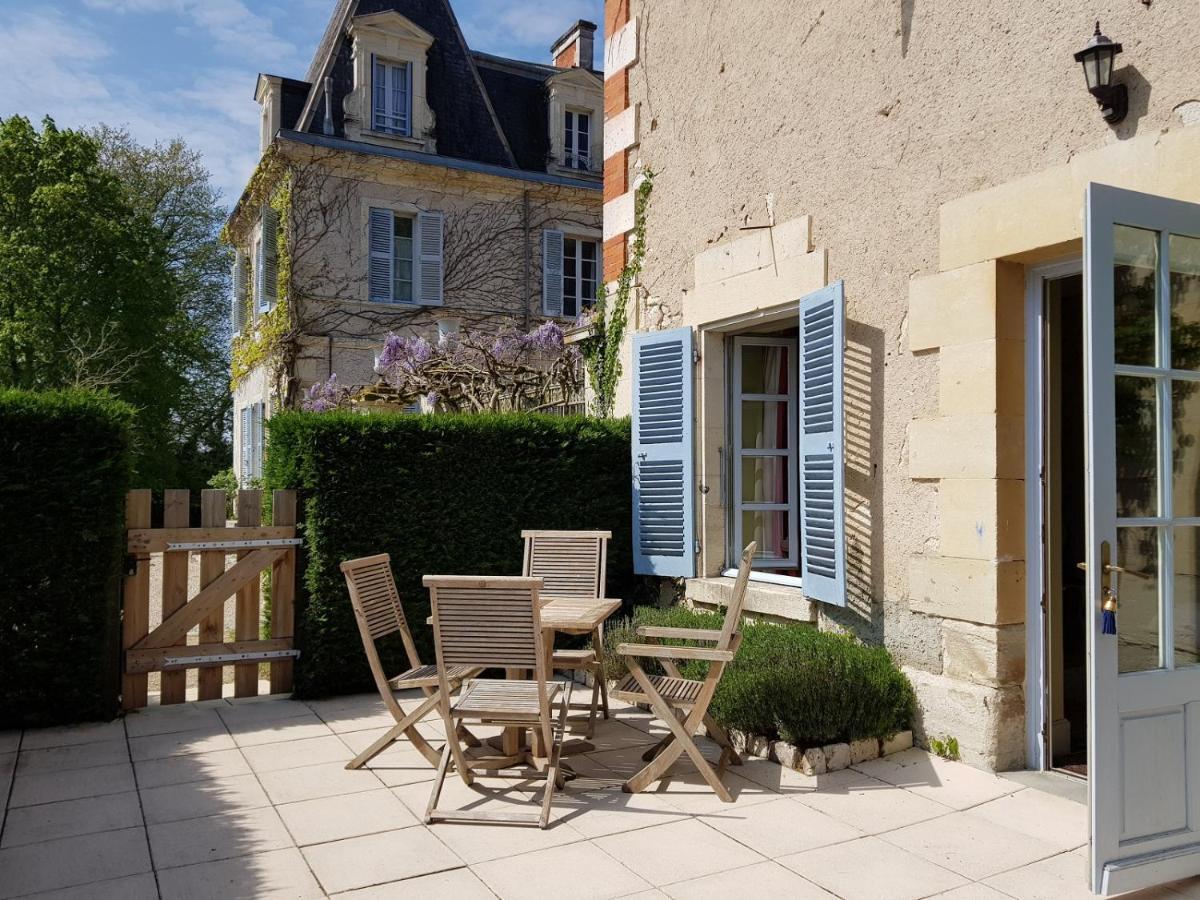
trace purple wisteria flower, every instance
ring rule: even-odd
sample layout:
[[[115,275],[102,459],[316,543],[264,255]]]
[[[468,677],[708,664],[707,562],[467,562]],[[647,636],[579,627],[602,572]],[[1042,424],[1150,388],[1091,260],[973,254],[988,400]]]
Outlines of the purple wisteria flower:
[[[314,383],[305,394],[301,402],[301,408],[305,411],[321,413],[330,411],[339,408],[349,396],[349,391],[338,384],[336,373],[330,376],[326,381]]]

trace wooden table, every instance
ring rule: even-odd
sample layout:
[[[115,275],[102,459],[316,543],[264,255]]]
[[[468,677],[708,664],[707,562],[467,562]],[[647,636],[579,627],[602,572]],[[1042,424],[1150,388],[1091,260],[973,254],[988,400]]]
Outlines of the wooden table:
[[[557,597],[542,595],[540,618],[547,654],[552,653],[555,632],[578,635],[590,634],[622,606],[620,600],[606,598],[588,599]],[[535,764],[546,756],[538,729],[534,729],[535,739],[532,748],[524,742],[526,727],[507,727],[499,740],[499,748],[503,754]],[[562,755],[584,753],[594,749],[594,745],[582,738],[563,743]],[[526,678],[524,669],[507,669],[507,678],[521,679]],[[432,626],[432,615],[425,621]],[[570,778],[569,766],[563,766]]]

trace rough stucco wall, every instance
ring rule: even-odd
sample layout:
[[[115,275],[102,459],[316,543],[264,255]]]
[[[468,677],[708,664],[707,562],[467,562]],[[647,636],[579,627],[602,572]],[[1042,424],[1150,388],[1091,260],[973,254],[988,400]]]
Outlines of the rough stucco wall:
[[[907,665],[941,672],[941,632],[935,619],[906,612],[907,562],[914,553],[937,551],[938,515],[935,486],[909,478],[905,438],[910,420],[937,412],[937,355],[909,353],[905,336],[909,278],[938,271],[938,207],[951,199],[1065,162],[1076,153],[1181,124],[1200,92],[1195,76],[1194,5],[1156,2],[1149,8],[1133,0],[1100,0],[1087,8],[1065,1],[936,4],[926,0],[850,0],[822,6],[779,0],[744,0],[735,10],[715,0],[632,0],[641,35],[639,62],[630,71],[630,103],[641,104],[640,164],[655,170],[644,279],[651,303],[665,307],[668,326],[687,300],[694,256],[716,242],[736,236],[739,225],[766,223],[766,194],[773,194],[777,222],[812,215],[814,245],[829,252],[829,278],[846,280],[850,343],[860,345],[870,372],[866,407],[858,411],[871,436],[858,485],[868,498],[872,606],[826,616],[825,625],[846,625],[866,637],[884,640]],[[1116,76],[1130,88],[1130,116],[1113,130],[1104,123],[1071,54],[1087,42],[1097,15],[1106,34],[1125,44]],[[642,310],[640,327],[658,327]]]

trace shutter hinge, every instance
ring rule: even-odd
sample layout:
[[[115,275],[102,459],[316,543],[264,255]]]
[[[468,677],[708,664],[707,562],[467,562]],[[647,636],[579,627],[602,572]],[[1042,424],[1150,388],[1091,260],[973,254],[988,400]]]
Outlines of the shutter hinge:
[[[694,539],[694,554],[699,555],[701,551],[701,544],[699,539]]]
[[[701,359],[701,355],[698,349],[693,348],[692,355],[693,363],[698,364]]]

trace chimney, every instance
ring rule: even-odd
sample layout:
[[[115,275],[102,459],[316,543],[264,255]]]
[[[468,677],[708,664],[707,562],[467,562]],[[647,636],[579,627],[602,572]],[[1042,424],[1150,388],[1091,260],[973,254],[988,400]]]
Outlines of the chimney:
[[[552,45],[551,54],[554,65],[559,68],[571,68],[577,66],[593,70],[594,39],[597,26],[593,23],[580,19],[561,37]]]

